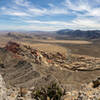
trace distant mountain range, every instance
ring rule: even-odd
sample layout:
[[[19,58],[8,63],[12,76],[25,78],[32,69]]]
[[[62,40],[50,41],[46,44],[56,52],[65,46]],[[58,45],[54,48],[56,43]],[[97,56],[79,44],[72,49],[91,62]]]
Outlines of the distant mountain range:
[[[61,30],[57,31],[57,34],[61,35],[65,35],[69,37],[76,38],[82,38],[93,39],[100,38],[100,31],[98,30],[87,30],[89,31],[78,30],[64,29],[65,30]]]
[[[34,34],[35,35],[41,35],[39,36],[43,35],[52,36],[56,36],[57,39],[96,39],[100,38],[100,30],[78,30],[66,29],[62,29],[64,30],[54,31],[39,31],[25,32],[0,32],[0,34],[2,34],[6,33],[6,36],[12,37],[17,39],[26,38],[32,38]]]

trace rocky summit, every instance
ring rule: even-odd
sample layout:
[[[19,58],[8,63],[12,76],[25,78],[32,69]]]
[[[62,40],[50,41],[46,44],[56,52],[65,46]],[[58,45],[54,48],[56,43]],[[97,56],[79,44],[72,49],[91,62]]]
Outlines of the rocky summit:
[[[39,89],[48,87],[51,84],[55,84],[56,82],[59,87],[60,87],[63,92],[64,90],[64,94],[61,98],[61,100],[99,100],[100,98],[100,58],[92,57],[88,56],[84,56],[76,54],[67,54],[63,54],[60,52],[53,53],[47,52],[41,51],[43,50],[38,50],[26,45],[22,45],[15,42],[9,41],[5,47],[0,48],[0,96],[0,100],[44,100],[42,99],[35,99],[32,95],[33,91]],[[46,100],[49,100],[48,95]],[[60,100],[58,99],[50,99],[53,100]],[[3,81],[3,79],[5,81],[5,85]]]

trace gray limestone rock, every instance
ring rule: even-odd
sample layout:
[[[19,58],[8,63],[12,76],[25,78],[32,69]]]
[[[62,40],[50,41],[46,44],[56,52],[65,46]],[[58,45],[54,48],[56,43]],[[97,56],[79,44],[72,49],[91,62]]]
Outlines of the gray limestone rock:
[[[7,91],[6,88],[5,83],[1,75],[0,76],[0,100],[8,100],[6,92]]]

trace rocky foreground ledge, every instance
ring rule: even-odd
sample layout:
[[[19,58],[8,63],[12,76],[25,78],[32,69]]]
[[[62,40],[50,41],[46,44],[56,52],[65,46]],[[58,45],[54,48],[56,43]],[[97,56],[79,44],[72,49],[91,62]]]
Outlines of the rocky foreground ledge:
[[[4,81],[1,75],[0,76],[0,100],[8,100],[7,93],[7,89]]]
[[[83,84],[80,91],[72,90],[74,91],[65,91],[66,92],[62,95],[60,99],[50,99],[48,96],[46,100],[100,100],[100,78],[97,78],[97,79],[87,84]],[[42,99],[35,99],[33,95],[34,95],[33,92],[34,90],[35,92],[35,87],[27,88],[19,87],[21,88],[16,87],[18,88],[14,87],[6,88],[5,83],[1,75],[0,76],[0,100],[44,100]],[[65,88],[60,87],[63,91],[65,90],[63,89]]]

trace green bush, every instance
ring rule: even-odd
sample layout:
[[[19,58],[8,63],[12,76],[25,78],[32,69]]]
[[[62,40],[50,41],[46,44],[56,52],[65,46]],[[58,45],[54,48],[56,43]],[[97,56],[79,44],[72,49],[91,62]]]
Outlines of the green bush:
[[[33,91],[32,94],[32,98],[33,98],[37,100],[61,100],[61,98],[64,94],[64,90],[63,92],[62,89],[55,83],[53,84],[52,84],[46,88],[42,88],[38,90]]]

